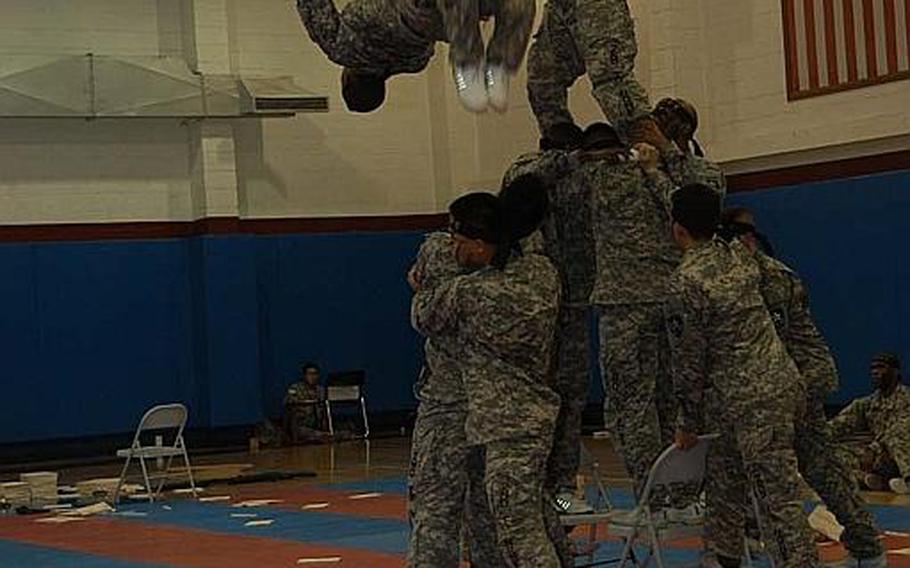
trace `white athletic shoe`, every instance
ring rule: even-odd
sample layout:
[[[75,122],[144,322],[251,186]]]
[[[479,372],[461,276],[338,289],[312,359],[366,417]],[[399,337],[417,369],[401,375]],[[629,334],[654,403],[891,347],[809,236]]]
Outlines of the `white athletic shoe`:
[[[910,487],[908,484],[907,479],[903,478],[894,478],[889,481],[889,486],[891,490],[895,493],[899,494],[904,495],[910,494]]]
[[[885,554],[870,559],[858,560],[850,556],[840,561],[823,564],[825,568],[888,568],[887,558]]]
[[[462,104],[466,109],[472,112],[479,113],[484,112],[487,108],[489,101],[487,91],[484,80],[484,75],[483,68],[479,66],[455,66],[453,69],[453,76],[457,93]]]
[[[557,510],[560,514],[572,515],[592,513],[594,510],[584,499],[580,499],[571,492],[563,492],[558,494],[555,499],[555,503]]]
[[[508,107],[508,96],[509,92],[510,76],[507,70],[502,65],[491,65],[486,67],[485,72],[485,83],[490,105],[498,112],[502,113],[506,111]]]

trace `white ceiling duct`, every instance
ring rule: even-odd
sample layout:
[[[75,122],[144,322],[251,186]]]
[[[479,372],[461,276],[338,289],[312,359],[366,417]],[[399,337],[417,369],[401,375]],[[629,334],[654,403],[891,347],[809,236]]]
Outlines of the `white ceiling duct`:
[[[0,62],[0,118],[29,117],[59,117],[110,118],[150,117],[225,118],[251,116],[290,116],[302,112],[323,112],[328,110],[327,97],[308,94],[294,84],[290,77],[266,78],[243,78],[232,76],[210,76],[193,73],[182,59],[170,57],[119,57],[88,54],[83,56],[20,56],[3,58]]]
[[[0,117],[18,117],[22,116],[57,117],[89,116],[92,112],[91,99],[91,78],[90,59],[85,56],[19,56],[0,58]]]
[[[272,78],[241,78],[242,111],[249,114],[270,115],[292,115],[298,112],[327,112],[329,108],[327,97],[314,95],[304,91],[294,83],[292,77],[276,77]]]

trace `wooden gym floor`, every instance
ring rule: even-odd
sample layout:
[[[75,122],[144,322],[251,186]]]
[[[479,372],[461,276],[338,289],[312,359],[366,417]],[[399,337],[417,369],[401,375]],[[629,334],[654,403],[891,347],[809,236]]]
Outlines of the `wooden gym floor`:
[[[55,522],[47,515],[0,517],[0,565],[4,568],[116,568],[235,568],[339,565],[348,567],[379,568],[404,566],[408,529],[405,508],[409,441],[405,437],[359,442],[199,457],[195,462],[200,480],[278,470],[311,470],[316,476],[281,481],[234,485],[223,483],[207,485],[199,503],[169,492],[156,504],[131,503],[120,506],[116,513],[93,516],[67,522]],[[868,494],[887,546],[891,567],[910,567],[910,498],[881,494]],[[600,464],[601,476],[608,485],[613,506],[626,507],[632,505],[628,482],[607,441],[588,439],[584,442]],[[695,540],[667,544],[665,560],[674,567],[695,564],[701,544]],[[61,484],[72,484],[85,479],[117,476],[119,465],[61,470]],[[601,559],[615,558],[620,543],[607,539],[596,556]],[[825,560],[839,558],[845,553],[838,544],[821,544],[820,551]]]

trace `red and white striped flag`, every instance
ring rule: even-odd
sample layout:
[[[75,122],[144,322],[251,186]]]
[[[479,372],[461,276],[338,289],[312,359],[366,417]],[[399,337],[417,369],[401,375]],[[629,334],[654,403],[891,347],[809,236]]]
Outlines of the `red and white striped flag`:
[[[794,100],[901,79],[910,78],[910,0],[782,0],[788,98]]]

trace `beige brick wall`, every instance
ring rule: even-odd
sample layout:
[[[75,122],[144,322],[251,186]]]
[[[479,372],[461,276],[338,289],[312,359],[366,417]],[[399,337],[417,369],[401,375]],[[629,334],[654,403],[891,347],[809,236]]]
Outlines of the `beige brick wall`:
[[[0,119],[0,223],[21,223],[192,219],[189,167],[188,128],[174,120],[102,121],[25,119]],[[0,63],[8,56],[49,55],[94,53],[104,55],[182,55],[184,13],[181,0],[3,0],[0,4]]]
[[[473,187],[493,188],[513,157],[536,146],[537,132],[525,99],[523,74],[513,84],[511,111],[505,115],[470,116],[455,101],[443,44],[426,73],[392,79],[387,104],[377,113],[353,116],[344,110],[339,91],[339,71],[308,39],[289,0],[5,0],[0,7],[0,56],[53,54],[184,55],[204,70],[256,76],[292,75],[303,88],[330,96],[332,109],[328,114],[301,115],[293,119],[237,120],[215,127],[223,141],[198,142],[199,128],[176,121],[0,120],[0,223],[189,219],[212,211],[229,213],[234,205],[244,217],[275,217],[421,213],[441,211],[454,195]],[[631,0],[640,39],[639,77],[655,99],[670,93],[689,98],[702,110],[703,139],[712,156],[733,166],[751,161],[795,163],[794,153],[814,148],[813,160],[825,155],[819,148],[853,145],[856,141],[886,139],[905,145],[910,127],[910,80],[791,104],[786,102],[778,1],[772,0]],[[572,107],[582,125],[599,116],[585,79],[572,92]],[[203,176],[195,160],[209,156]],[[199,192],[200,179],[213,192]],[[187,49],[188,37],[196,37],[193,49]],[[233,153],[236,171],[226,162]],[[890,141],[874,145],[887,150]]]
[[[760,157],[798,153],[809,150],[897,136],[910,133],[910,80],[790,103],[786,99],[785,75],[780,4],[777,0],[689,0],[681,1],[657,0],[650,3],[638,1],[639,18],[649,20],[649,58],[641,62],[644,74],[650,75],[655,100],[664,95],[675,94],[692,100],[700,109],[704,126],[701,136],[714,158],[735,168],[739,161]],[[829,157],[836,159],[844,149],[832,149]],[[906,147],[904,142],[897,142],[899,147]]]

